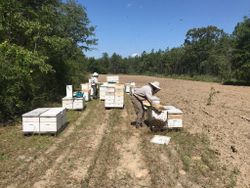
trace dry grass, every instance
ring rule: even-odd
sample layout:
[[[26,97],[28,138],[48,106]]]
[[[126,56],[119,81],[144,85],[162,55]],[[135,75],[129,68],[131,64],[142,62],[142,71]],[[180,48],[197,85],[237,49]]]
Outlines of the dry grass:
[[[166,92],[162,91],[159,95],[167,105],[171,101],[173,105],[182,108],[184,114],[185,130],[154,133],[147,127],[137,129],[131,126],[130,122],[134,120],[134,113],[130,98],[126,97],[124,110],[115,109],[105,110],[103,102],[97,100],[89,102],[85,112],[71,111],[67,113],[70,124],[59,136],[42,136],[38,135],[25,137],[21,134],[21,126],[0,127],[0,187],[5,187],[12,184],[14,179],[15,187],[30,187],[39,182],[43,185],[54,187],[168,187],[237,187],[237,179],[241,174],[238,168],[222,163],[221,159],[226,152],[232,152],[230,148],[216,149],[213,144],[227,143],[231,144],[231,138],[225,143],[223,139],[229,139],[226,134],[221,134],[221,130],[230,131],[233,124],[228,124],[228,120],[233,121],[241,121],[242,125],[247,125],[247,121],[238,117],[237,113],[232,113],[231,106],[225,110],[228,114],[220,111],[230,104],[221,104],[228,88],[220,88],[215,84],[216,90],[220,89],[220,94],[216,95],[211,93],[211,105],[206,105],[211,85],[184,81],[167,80],[162,78],[160,81],[163,88],[171,88]],[[154,134],[158,134],[170,136],[171,140],[169,145],[157,145],[149,142]],[[244,148],[239,146],[233,139],[237,152],[231,153],[231,157],[243,156]],[[141,84],[153,79],[148,77],[128,77],[133,81],[137,81]],[[230,96],[238,96],[238,91],[237,91]],[[226,123],[226,127],[218,127]],[[212,113],[218,108],[217,114]],[[248,114],[239,114],[245,117]],[[183,90],[187,93],[177,92]],[[185,88],[188,83],[190,88]],[[233,115],[233,119],[228,115]],[[207,86],[200,90],[204,85]]]
[[[22,174],[27,174],[28,169],[30,164],[37,160],[45,151],[63,135],[63,132],[57,136],[47,135],[35,135],[23,136],[21,124],[13,126],[1,127],[0,130],[0,163],[0,185],[5,185],[13,182],[13,178],[18,177]],[[69,122],[68,127],[72,126],[73,122],[84,112],[76,111],[67,111],[67,117]],[[27,180],[27,177],[22,177],[22,179]],[[41,167],[37,172],[41,170],[42,166]]]

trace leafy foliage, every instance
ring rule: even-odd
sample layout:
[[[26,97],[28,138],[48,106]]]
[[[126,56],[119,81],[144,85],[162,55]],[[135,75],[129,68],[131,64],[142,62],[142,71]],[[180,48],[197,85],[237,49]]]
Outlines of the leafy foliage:
[[[175,48],[155,51],[153,50],[148,53],[144,51],[139,56],[123,58],[115,52],[110,58],[106,52],[101,58],[97,59],[92,58],[88,59],[88,70],[104,73],[123,73],[136,74],[159,75],[173,76],[180,75],[183,79],[187,76],[194,78],[216,78],[212,80],[219,80],[223,82],[227,82],[235,79],[239,81],[250,82],[250,18],[245,17],[243,22],[238,23],[232,35],[230,35],[215,26],[210,26],[198,28],[193,28],[187,31],[185,40],[182,46]]]
[[[0,118],[2,122],[11,119],[25,111],[44,104],[46,102],[59,98],[64,92],[65,84],[74,84],[79,83],[84,79],[86,70],[84,63],[86,60],[82,50],[90,50],[92,45],[96,45],[97,41],[94,37],[94,27],[90,25],[85,8],[81,6],[72,0],[66,1],[52,0],[40,1],[24,0],[20,1],[16,0],[10,0],[8,1],[0,1],[0,85],[0,103],[1,107]]]
[[[250,81],[250,18],[244,17],[244,21],[240,23],[237,24],[233,33],[234,46],[234,50],[233,67],[235,70],[234,74],[235,72],[236,78],[237,78],[244,81]]]

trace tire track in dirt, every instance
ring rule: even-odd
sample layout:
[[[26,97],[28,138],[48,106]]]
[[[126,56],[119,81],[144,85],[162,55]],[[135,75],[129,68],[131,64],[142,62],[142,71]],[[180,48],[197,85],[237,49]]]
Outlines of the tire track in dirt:
[[[80,187],[113,187],[113,183],[109,177],[108,178],[108,174],[113,167],[116,166],[117,162],[118,154],[114,146],[117,140],[116,133],[114,132],[114,128],[119,122],[120,110],[115,109],[111,109],[109,113],[110,113],[109,120],[108,118],[107,125],[108,125],[105,131],[105,133],[98,148],[95,153],[95,155],[89,166],[88,170],[85,177],[82,181],[82,186]]]
[[[144,161],[144,157],[141,152],[140,149],[141,142],[140,137],[140,129],[138,130],[134,128],[130,125],[132,111],[131,105],[132,105],[128,97],[126,95],[125,102],[125,109],[121,110],[113,110],[107,131],[108,134],[103,138],[102,143],[96,156],[95,160],[91,166],[87,176],[83,182],[83,187],[147,187],[151,187],[151,180],[147,166]]]
[[[143,155],[142,154],[140,149],[141,145],[140,135],[141,129],[136,129],[130,125],[131,119],[132,121],[133,108],[128,96],[126,96],[126,109],[122,113],[121,127],[116,127],[119,128],[122,136],[122,143],[117,145],[117,149],[120,154],[120,158],[119,163],[117,167],[114,171],[115,177],[119,178],[116,180],[120,187],[151,187],[151,178]]]
[[[75,140],[66,150],[63,154],[60,155],[54,163],[52,167],[48,169],[43,177],[32,186],[35,187],[52,187],[50,186],[59,187],[80,187],[82,178],[84,177],[88,169],[90,163],[94,156],[95,152],[99,145],[105,131],[107,124],[107,120],[109,116],[109,113],[103,110],[102,111],[103,107],[100,103],[97,111],[101,114],[98,116],[93,112],[88,116],[82,124],[86,124],[87,125],[80,128],[82,129],[77,130],[77,134],[74,136]]]
[[[63,157],[56,157],[69,152],[67,148],[67,147],[71,147],[71,143],[69,142],[68,141],[73,134],[75,134],[75,130],[81,123],[91,112],[94,107],[98,104],[94,103],[90,104],[92,108],[88,108],[82,112],[80,117],[70,126],[64,130],[63,134],[60,135],[60,137],[55,137],[55,141],[51,146],[47,148],[45,152],[36,154],[38,157],[36,158],[32,161],[26,166],[22,166],[15,174],[17,174],[15,178],[15,183],[11,185],[8,186],[12,187],[29,187],[31,186],[33,181],[41,176],[47,168],[49,168],[54,165],[54,161],[57,161],[57,163],[63,160]],[[26,180],[29,179],[29,181]]]

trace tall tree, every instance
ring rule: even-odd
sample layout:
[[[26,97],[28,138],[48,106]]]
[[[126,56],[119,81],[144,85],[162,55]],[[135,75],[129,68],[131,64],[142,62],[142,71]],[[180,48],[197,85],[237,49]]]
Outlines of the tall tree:
[[[187,32],[186,37],[184,44],[186,52],[186,60],[185,60],[187,64],[186,66],[190,73],[199,74],[209,74],[212,73],[206,70],[209,70],[210,62],[207,61],[209,57],[211,50],[216,46],[219,41],[225,34],[223,30],[219,29],[215,26],[210,26],[206,27],[198,28],[191,29]]]
[[[243,22],[238,23],[234,30],[233,35],[234,44],[233,61],[232,60],[233,69],[235,70],[235,74],[238,79],[246,81],[250,81],[250,18],[246,17],[245,16]]]

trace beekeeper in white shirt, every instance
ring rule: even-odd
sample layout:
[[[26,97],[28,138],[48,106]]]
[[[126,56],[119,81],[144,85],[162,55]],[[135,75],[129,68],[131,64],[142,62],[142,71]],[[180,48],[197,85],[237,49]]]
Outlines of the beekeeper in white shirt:
[[[144,86],[140,88],[136,88],[132,97],[132,102],[134,106],[135,111],[137,116],[136,119],[132,124],[135,124],[136,128],[137,128],[143,125],[144,112],[143,101],[146,100],[151,104],[152,104],[156,97],[154,96],[153,95],[160,91],[160,83],[157,81],[153,81],[155,82],[151,82]],[[158,110],[161,110],[161,106],[160,105]]]
[[[99,74],[96,72],[94,72],[91,78],[91,86],[93,90],[93,98],[96,99],[97,99],[98,91],[97,86]]]

